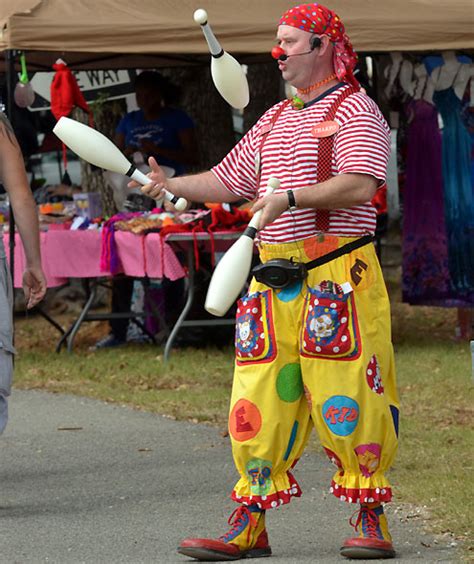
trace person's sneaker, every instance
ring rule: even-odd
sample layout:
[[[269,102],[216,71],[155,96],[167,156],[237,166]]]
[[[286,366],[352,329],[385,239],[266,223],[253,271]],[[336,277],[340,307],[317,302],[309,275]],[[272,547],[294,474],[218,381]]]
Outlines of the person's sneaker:
[[[243,558],[254,558],[271,556],[271,549],[268,543],[268,538],[265,526],[265,512],[254,506],[241,506],[232,513],[229,519],[231,529],[225,534],[217,539],[193,538],[184,539],[178,549],[178,553],[203,561],[222,561],[235,560]]]
[[[96,342],[95,345],[91,346],[89,350],[93,351],[106,348],[110,348],[120,346],[125,344],[126,342],[125,340],[119,339],[112,334],[110,334]]]
[[[360,525],[360,533],[358,537],[347,539],[344,543],[341,549],[341,555],[348,558],[357,559],[372,559],[393,558],[395,554],[390,533],[389,532],[386,518],[382,505],[373,507],[362,505],[358,513],[358,516],[355,524],[350,520],[351,525],[358,531]]]

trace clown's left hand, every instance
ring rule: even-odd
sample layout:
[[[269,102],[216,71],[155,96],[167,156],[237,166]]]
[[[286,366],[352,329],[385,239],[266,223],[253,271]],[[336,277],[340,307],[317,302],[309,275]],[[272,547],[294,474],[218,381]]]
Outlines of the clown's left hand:
[[[288,197],[286,193],[281,193],[277,194],[271,194],[260,199],[253,205],[252,210],[253,214],[262,209],[262,213],[259,224],[259,229],[262,229],[277,219],[288,207]]]

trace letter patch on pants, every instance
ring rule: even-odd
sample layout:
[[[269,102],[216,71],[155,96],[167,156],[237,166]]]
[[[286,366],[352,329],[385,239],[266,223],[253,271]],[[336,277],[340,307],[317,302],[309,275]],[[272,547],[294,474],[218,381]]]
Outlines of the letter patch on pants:
[[[267,291],[250,294],[239,300],[237,309],[236,322],[235,347],[237,364],[242,364],[267,362],[271,362],[276,356],[276,347],[273,323],[271,291]]]
[[[300,347],[302,356],[313,358],[322,358],[342,360],[354,360],[360,356],[360,338],[353,292],[344,293],[341,287],[337,284],[326,282],[315,288],[308,288],[308,297],[304,315]],[[328,291],[328,284],[331,289],[333,291]]]

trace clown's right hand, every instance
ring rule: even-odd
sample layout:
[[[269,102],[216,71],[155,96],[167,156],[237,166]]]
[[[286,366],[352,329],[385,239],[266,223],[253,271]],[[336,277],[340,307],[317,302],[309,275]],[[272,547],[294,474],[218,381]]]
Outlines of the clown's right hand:
[[[151,171],[147,175],[150,179],[150,183],[141,186],[141,191],[146,195],[156,200],[164,197],[163,190],[167,188],[166,183],[167,179],[165,174],[157,162],[154,157],[150,157],[148,161]],[[135,181],[132,181],[127,185],[131,188],[139,186],[141,185]]]

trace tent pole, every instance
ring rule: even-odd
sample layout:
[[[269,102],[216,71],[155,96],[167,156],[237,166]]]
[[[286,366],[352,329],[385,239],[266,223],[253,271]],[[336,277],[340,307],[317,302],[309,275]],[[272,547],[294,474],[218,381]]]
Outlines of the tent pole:
[[[14,85],[14,61],[16,53],[14,50],[8,49],[6,52],[7,65],[6,66],[6,82],[7,88],[6,113],[11,123],[13,129],[15,130],[14,116],[13,113],[13,103],[14,99],[13,95]],[[9,207],[9,247],[10,269],[12,280],[14,280],[14,261],[15,239],[15,220],[10,202]]]

